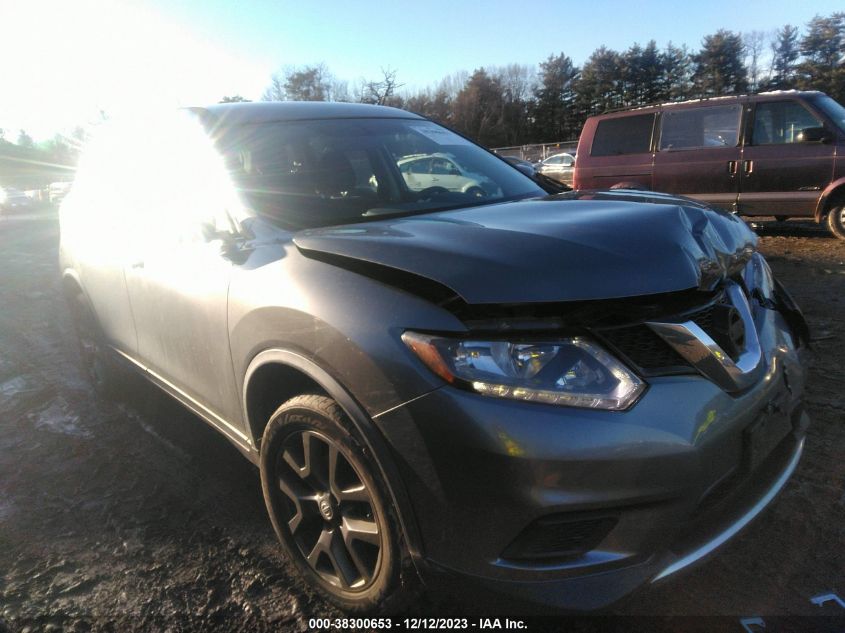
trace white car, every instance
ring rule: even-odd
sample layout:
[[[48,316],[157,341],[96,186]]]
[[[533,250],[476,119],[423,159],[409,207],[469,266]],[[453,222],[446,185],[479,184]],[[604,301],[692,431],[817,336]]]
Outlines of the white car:
[[[459,192],[481,197],[497,194],[497,188],[481,176],[465,170],[448,154],[436,153],[434,154],[422,154],[407,156],[397,161],[398,166],[409,189],[413,191],[420,191],[437,187],[453,192]]]
[[[34,205],[33,199],[28,196],[23,192],[13,188],[0,188],[0,209],[9,212],[14,212],[27,211],[32,209]]]
[[[566,153],[559,153],[549,157],[534,165],[538,172],[548,177],[571,186],[573,182],[573,178],[575,158],[572,154]]]

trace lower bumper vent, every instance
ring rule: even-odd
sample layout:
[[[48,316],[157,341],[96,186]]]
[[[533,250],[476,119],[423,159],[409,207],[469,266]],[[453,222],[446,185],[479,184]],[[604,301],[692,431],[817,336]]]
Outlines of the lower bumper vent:
[[[502,558],[515,561],[549,562],[576,558],[596,547],[616,525],[617,521],[615,517],[600,517],[585,519],[574,518],[570,515],[550,515],[540,518],[528,525],[522,532],[502,553]]]

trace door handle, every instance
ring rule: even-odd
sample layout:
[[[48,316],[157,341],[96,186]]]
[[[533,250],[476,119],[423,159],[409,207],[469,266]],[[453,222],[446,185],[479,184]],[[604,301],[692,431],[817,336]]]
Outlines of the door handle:
[[[734,160],[731,160],[727,162],[728,168],[728,173],[731,175],[736,175],[737,171],[737,165],[738,161]]]
[[[753,161],[751,160],[747,160],[743,161],[743,170],[745,174],[749,174],[753,173]]]
[[[138,260],[131,263],[131,268],[135,269],[139,269],[144,268],[145,264],[146,263],[142,260]]]

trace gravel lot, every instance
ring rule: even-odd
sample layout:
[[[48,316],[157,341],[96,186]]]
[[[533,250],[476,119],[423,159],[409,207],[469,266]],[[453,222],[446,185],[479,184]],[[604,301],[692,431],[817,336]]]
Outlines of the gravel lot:
[[[257,470],[216,433],[143,382],[122,404],[96,399],[78,371],[68,316],[59,292],[56,261],[57,223],[51,214],[0,218],[0,633],[8,631],[308,630],[308,618],[339,615],[300,585],[280,553],[263,507]],[[845,245],[808,223],[761,222],[762,247],[775,271],[806,312],[816,342],[807,396],[812,425],[804,458],[789,486],[762,518],[707,563],[666,584],[647,588],[611,611],[613,615],[654,615],[795,616],[845,614],[833,601],[818,607],[810,598],[832,592],[845,597],[845,331],[841,318],[845,304]],[[464,608],[443,598],[420,604],[421,614],[434,616]],[[658,619],[651,630],[663,630]]]

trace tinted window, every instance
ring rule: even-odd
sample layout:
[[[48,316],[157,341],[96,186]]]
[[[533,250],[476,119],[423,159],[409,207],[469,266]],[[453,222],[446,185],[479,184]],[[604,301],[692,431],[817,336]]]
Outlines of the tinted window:
[[[845,107],[844,107],[829,96],[824,95],[816,97],[813,101],[814,104],[828,115],[834,122],[839,129],[845,132]]]
[[[752,143],[756,145],[771,144],[785,144],[796,143],[799,132],[806,128],[822,127],[822,124],[810,112],[796,101],[786,101],[759,103],[756,108]]]
[[[591,152],[591,156],[604,156],[641,153],[650,151],[654,118],[655,114],[628,116],[603,120],[599,122],[593,141]]]
[[[741,103],[732,105],[663,111],[660,150],[667,150],[718,147],[735,147],[739,139],[739,131],[742,108]]]

